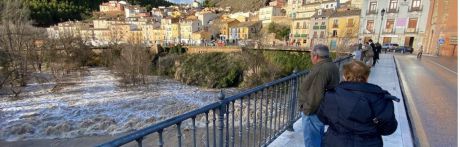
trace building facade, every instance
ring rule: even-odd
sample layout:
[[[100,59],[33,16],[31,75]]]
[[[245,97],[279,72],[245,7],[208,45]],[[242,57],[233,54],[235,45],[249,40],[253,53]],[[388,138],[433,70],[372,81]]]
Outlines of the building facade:
[[[458,0],[446,0],[442,1],[436,0],[430,0],[430,3],[428,21],[426,29],[426,40],[423,45],[423,49],[425,53],[444,56],[458,56],[457,48],[457,44],[458,18]],[[427,9],[429,7],[424,7]]]
[[[430,5],[427,0],[362,0],[362,6],[360,28],[359,33],[360,39],[367,41],[371,38],[374,42],[389,43],[395,43],[401,46],[409,46],[419,50],[425,40],[425,34],[428,12]],[[383,17],[382,15],[382,10],[385,10]]]
[[[273,6],[269,6],[267,7],[260,8],[259,13],[259,20],[263,22],[261,23],[265,25],[272,22],[272,18],[275,16],[282,16],[281,9],[282,8]]]
[[[201,30],[201,23],[199,20],[195,19],[187,19],[180,22],[180,29],[181,43],[187,44],[191,44],[192,42],[192,33]]]
[[[327,39],[328,33],[327,29],[328,27],[328,20],[332,15],[332,14],[336,11],[331,9],[328,9],[324,10],[318,10],[311,18],[309,30],[309,40],[303,42],[307,43],[309,48],[313,48],[315,46],[313,45],[322,44],[327,45],[328,43],[328,37]]]
[[[331,49],[344,49],[348,47],[353,44],[358,42],[358,34],[360,25],[359,23],[361,11],[360,9],[353,10],[347,9],[339,9],[336,11],[329,17],[327,26],[328,34],[328,44]]]

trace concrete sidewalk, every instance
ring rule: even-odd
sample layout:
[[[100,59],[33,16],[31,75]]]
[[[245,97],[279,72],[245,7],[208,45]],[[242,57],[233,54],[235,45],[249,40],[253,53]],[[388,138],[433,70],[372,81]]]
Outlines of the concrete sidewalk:
[[[398,121],[398,127],[395,133],[389,136],[384,136],[383,138],[385,147],[413,147],[413,141],[404,103],[404,98],[403,100],[399,83],[399,79],[397,75],[396,68],[392,54],[381,54],[379,62],[372,69],[370,77],[369,82],[380,86],[384,89],[388,91],[393,95],[402,99],[399,103],[395,102],[395,114]],[[269,145],[269,147],[304,147],[301,121],[299,120],[294,123],[294,132],[285,131],[285,132]]]

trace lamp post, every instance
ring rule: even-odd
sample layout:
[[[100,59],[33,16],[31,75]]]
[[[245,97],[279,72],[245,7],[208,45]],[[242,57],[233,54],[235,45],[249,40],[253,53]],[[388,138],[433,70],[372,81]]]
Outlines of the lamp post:
[[[380,26],[379,33],[377,40],[377,42],[379,42],[381,33],[382,31],[383,18],[385,13],[385,9],[382,9],[381,12],[381,22]]]

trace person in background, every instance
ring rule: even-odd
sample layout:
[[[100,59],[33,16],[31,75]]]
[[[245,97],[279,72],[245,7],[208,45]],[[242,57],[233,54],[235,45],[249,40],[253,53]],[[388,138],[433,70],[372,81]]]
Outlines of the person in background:
[[[376,63],[379,59],[379,54],[381,53],[382,47],[380,43],[378,41],[375,45],[374,54],[373,62],[372,66],[375,66]]]
[[[324,133],[324,124],[320,121],[316,115],[316,111],[320,103],[324,96],[326,89],[332,89],[340,82],[339,68],[333,63],[327,46],[320,44],[319,45],[315,45],[311,51],[311,60],[314,65],[308,75],[301,81],[299,90],[300,94],[298,101],[299,107],[302,113],[302,122],[304,137],[305,147],[321,147],[322,138]]]
[[[359,61],[361,60],[362,54],[362,50],[361,52],[362,46],[361,44],[357,44],[359,45],[355,48],[355,52],[354,50],[352,54],[353,55],[353,59]]]
[[[421,46],[417,55],[417,59],[421,60],[423,52],[423,46]]]
[[[395,117],[393,101],[399,102],[399,99],[390,95],[387,91],[376,85],[367,82],[370,72],[370,67],[360,61],[353,60],[343,66],[343,77],[344,81],[339,84],[335,89],[329,90],[325,93],[325,96],[318,109],[317,116],[325,125],[330,125],[324,137],[323,147],[383,147],[382,135],[389,135],[395,132],[397,125],[397,121]]]

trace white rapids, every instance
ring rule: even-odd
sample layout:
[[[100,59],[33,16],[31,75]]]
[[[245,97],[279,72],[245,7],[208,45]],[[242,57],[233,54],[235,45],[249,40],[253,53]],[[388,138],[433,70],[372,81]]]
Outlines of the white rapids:
[[[0,139],[10,141],[34,139],[71,138],[82,136],[116,134],[141,129],[157,122],[209,104],[217,101],[219,90],[213,89],[207,89],[184,85],[176,81],[159,77],[148,77],[157,79],[153,83],[141,88],[120,88],[117,77],[113,75],[110,71],[103,68],[90,68],[88,74],[71,78],[69,77],[71,84],[63,87],[56,92],[50,92],[55,83],[35,84],[29,84],[26,88],[26,93],[18,100],[11,100],[5,96],[0,96]],[[226,89],[227,92],[234,93],[238,91],[235,89]]]

